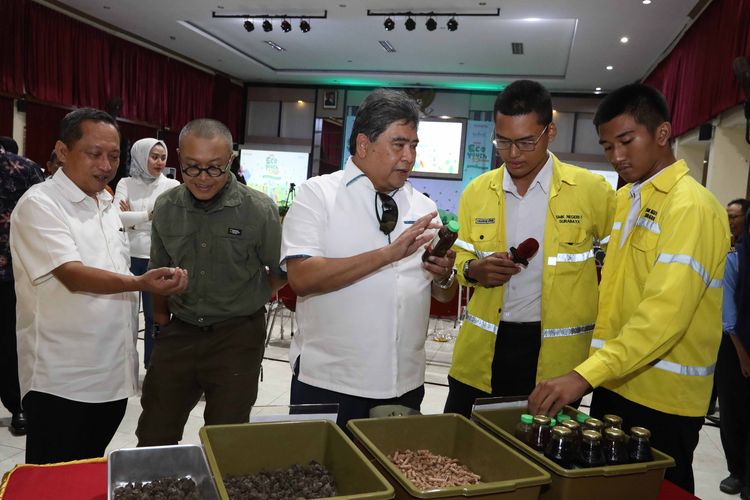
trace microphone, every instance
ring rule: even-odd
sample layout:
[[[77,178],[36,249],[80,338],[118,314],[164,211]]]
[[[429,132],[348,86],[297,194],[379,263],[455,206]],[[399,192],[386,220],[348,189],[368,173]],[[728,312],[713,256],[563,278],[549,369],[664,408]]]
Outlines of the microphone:
[[[533,238],[528,238],[519,244],[518,248],[510,247],[509,251],[512,257],[513,262],[528,266],[528,260],[536,254],[539,248],[539,242]]]

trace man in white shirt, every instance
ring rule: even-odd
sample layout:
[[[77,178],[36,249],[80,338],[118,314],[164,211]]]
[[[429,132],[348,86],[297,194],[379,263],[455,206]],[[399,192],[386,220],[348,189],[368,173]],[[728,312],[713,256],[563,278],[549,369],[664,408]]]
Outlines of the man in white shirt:
[[[338,424],[344,426],[349,419],[367,417],[371,408],[384,404],[398,404],[419,410],[424,394],[425,343],[431,296],[442,301],[449,301],[456,291],[453,266],[455,254],[452,250],[443,258],[431,257],[424,264],[421,259],[423,246],[433,238],[437,213],[435,203],[411,187],[407,180],[415,161],[419,110],[415,102],[402,92],[380,89],[370,94],[359,108],[349,141],[350,156],[344,171],[311,179],[301,186],[284,222],[281,257],[288,270],[289,283],[299,297],[296,308],[299,333],[294,338],[289,358],[295,370],[291,388],[291,404],[339,403]]]
[[[120,156],[120,138],[118,126],[111,116],[99,110],[84,108],[70,113],[62,120],[60,138],[54,147],[63,166],[49,181],[35,185],[20,200],[13,212],[10,237],[17,296],[17,331],[21,393],[27,418],[26,463],[50,463],[102,456],[124,415],[128,396],[135,395],[137,380],[136,326],[131,312],[137,303],[136,290],[166,295],[181,292],[187,287],[187,272],[178,268],[159,268],[135,278],[129,271],[129,252],[127,238],[109,194],[104,189],[116,171]]]

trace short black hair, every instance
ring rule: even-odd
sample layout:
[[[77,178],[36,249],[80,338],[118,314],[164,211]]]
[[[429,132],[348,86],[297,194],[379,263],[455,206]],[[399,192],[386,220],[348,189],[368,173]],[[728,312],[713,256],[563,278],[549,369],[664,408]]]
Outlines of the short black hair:
[[[671,118],[668,106],[664,97],[657,89],[646,84],[634,83],[622,87],[609,94],[600,104],[592,121],[597,129],[601,124],[606,123],[623,114],[630,114],[636,122],[646,127],[651,133],[655,132],[657,127],[665,122],[670,122]]]
[[[82,108],[69,112],[62,120],[60,126],[60,133],[59,140],[63,142],[68,148],[72,148],[75,143],[80,140],[83,134],[81,124],[85,121],[91,121],[99,123],[105,123],[114,126],[120,136],[120,130],[115,118],[104,111],[92,108]]]
[[[0,136],[0,146],[7,152],[12,153],[17,155],[19,150],[18,144],[12,137],[4,136]]]
[[[420,115],[420,110],[415,100],[402,91],[381,88],[375,90],[367,96],[358,109],[349,139],[349,152],[353,157],[356,153],[356,136],[361,133],[367,136],[371,142],[376,141],[379,135],[385,131],[392,123],[401,122],[418,126]]]
[[[515,116],[536,113],[538,117],[538,123],[542,125],[549,125],[552,121],[552,102],[550,93],[545,87],[536,81],[528,80],[517,80],[506,87],[497,97],[494,106],[494,118],[499,114],[510,116]]]
[[[735,199],[729,202],[727,205],[728,206],[736,204],[741,206],[741,210],[743,214],[746,214],[750,209],[750,200],[741,198],[739,199]]]

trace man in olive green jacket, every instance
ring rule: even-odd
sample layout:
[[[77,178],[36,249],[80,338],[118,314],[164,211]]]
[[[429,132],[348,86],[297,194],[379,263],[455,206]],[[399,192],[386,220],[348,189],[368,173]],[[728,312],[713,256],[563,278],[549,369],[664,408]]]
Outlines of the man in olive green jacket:
[[[155,344],[144,384],[141,402],[143,409],[136,432],[139,446],[175,445],[180,439],[188,416],[204,393],[206,401],[205,424],[246,423],[256,398],[265,337],[264,306],[283,283],[279,262],[281,229],[277,209],[269,197],[238,183],[229,170],[233,155],[231,133],[222,123],[207,119],[199,119],[187,124],[179,135],[179,155],[184,184],[166,192],[158,198],[154,207],[150,267],[157,267],[164,262],[178,263],[191,274],[190,286],[185,293],[171,297],[154,296]]]

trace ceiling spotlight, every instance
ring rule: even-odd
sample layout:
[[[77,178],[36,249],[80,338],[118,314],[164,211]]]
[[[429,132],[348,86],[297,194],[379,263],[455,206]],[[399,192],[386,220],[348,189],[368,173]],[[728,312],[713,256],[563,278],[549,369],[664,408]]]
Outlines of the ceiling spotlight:
[[[384,27],[386,31],[392,31],[395,27],[395,23],[390,16],[384,22]]]
[[[262,24],[262,29],[263,27],[264,32],[271,32],[273,29],[273,27],[271,23],[267,18]]]
[[[430,17],[426,22],[425,25],[427,30],[430,31],[434,31],[437,27],[437,23],[434,18]]]
[[[602,89],[601,87],[597,87],[596,86],[595,91],[601,91]]]
[[[244,29],[248,32],[252,32],[255,28],[253,22],[249,20],[245,20],[243,26],[244,24]]]
[[[449,31],[453,32],[457,30],[458,26],[458,22],[455,18],[451,18],[447,23],[446,25]]]
[[[605,69],[609,71],[612,71],[613,70],[613,66],[611,65],[607,65]]]
[[[416,22],[410,17],[406,20],[405,24],[405,28],[409,31],[413,31],[416,27]]]
[[[651,0],[644,0],[641,2],[645,5],[647,5],[651,4]]]
[[[311,28],[310,23],[306,20],[302,19],[300,23],[299,27],[302,32],[305,33],[309,32]]]
[[[620,42],[623,44],[625,44],[629,42],[629,38],[625,36],[624,36],[620,38]]]
[[[286,19],[284,19],[281,24],[280,26],[283,32],[287,33],[291,31],[292,30],[292,26],[290,22]]]

